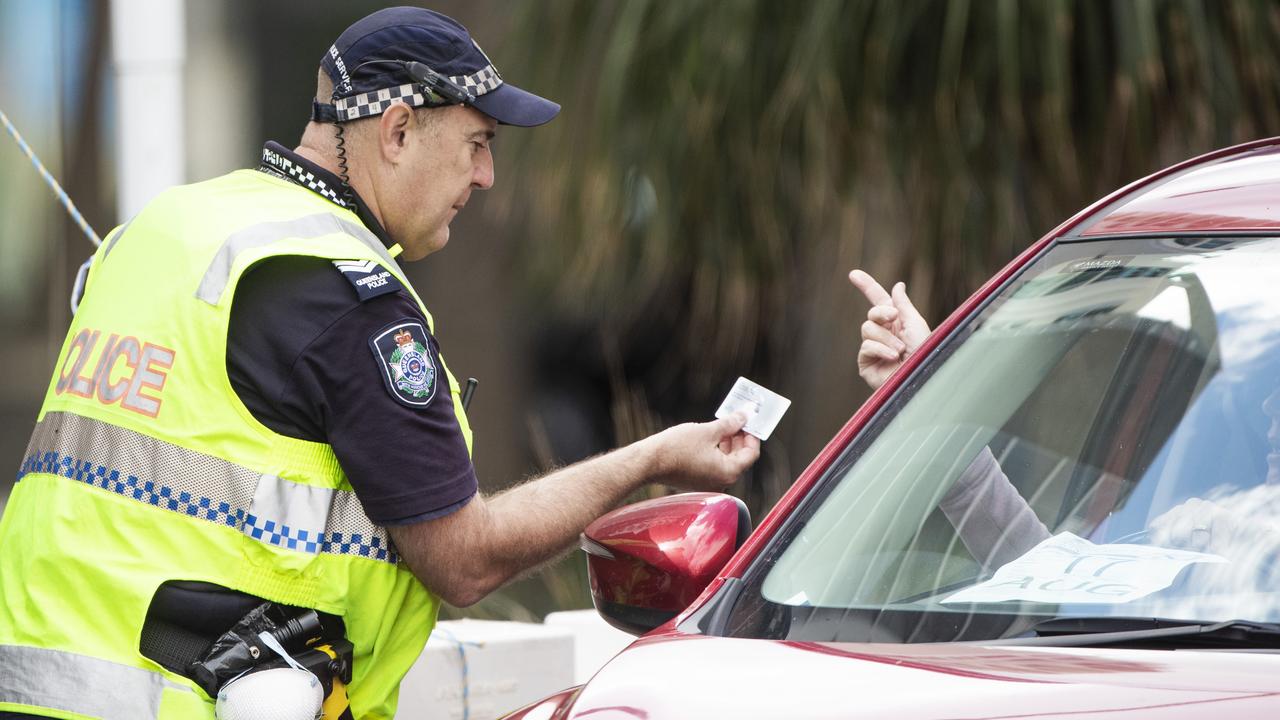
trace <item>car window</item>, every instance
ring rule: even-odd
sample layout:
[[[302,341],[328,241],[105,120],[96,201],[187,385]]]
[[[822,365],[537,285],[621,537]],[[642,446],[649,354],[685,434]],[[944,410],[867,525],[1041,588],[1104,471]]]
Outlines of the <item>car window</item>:
[[[1095,241],[1059,245],[1035,262],[934,353],[848,448],[749,571],[728,626],[729,634],[823,640],[926,641],[997,638],[1021,633],[1046,617],[1114,615],[1158,616],[1203,620],[1280,620],[1280,577],[1270,577],[1280,561],[1280,419],[1280,337],[1280,240],[1193,238]]]

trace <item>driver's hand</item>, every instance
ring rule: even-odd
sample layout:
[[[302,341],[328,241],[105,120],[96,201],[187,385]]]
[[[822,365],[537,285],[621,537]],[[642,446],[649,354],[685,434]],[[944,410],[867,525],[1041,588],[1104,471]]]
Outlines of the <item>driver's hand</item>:
[[[1156,518],[1150,524],[1150,541],[1155,546],[1205,552],[1228,547],[1241,522],[1248,522],[1214,502],[1197,498],[1190,498]]]
[[[861,326],[862,341],[857,358],[859,374],[873,390],[879,388],[920,346],[930,333],[930,327],[906,294],[904,282],[897,282],[889,293],[868,273],[855,268],[849,275],[850,282],[871,302],[866,321]]]
[[[734,413],[728,417],[705,423],[687,423],[671,427],[649,438],[647,442],[655,442],[658,461],[653,480],[686,490],[720,492],[730,485],[759,458],[760,440],[742,431],[747,419],[745,415]]]

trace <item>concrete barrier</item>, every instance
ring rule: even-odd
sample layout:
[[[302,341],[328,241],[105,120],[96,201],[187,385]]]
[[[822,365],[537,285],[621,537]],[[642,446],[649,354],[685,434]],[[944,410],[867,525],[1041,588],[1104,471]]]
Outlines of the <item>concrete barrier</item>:
[[[524,623],[470,620],[438,622],[423,653],[402,682],[398,717],[407,720],[493,720],[503,714],[574,684],[574,632],[563,627]]]

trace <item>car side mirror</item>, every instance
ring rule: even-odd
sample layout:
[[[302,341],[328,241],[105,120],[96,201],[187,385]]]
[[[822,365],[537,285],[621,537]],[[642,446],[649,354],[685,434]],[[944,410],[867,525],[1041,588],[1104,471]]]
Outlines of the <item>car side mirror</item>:
[[[686,493],[633,504],[604,515],[586,528],[580,543],[587,555],[591,594],[597,611],[610,625],[632,634],[642,634],[663,624],[685,609],[711,582],[750,533],[752,521],[744,503],[736,497],[717,493]]]

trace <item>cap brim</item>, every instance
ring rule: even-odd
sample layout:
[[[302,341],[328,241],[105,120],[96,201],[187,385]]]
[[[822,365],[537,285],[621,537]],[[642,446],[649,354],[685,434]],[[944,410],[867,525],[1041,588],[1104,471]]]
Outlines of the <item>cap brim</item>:
[[[556,116],[560,110],[560,105],[505,82],[497,88],[477,97],[473,105],[476,109],[493,118],[502,124],[525,127],[537,126],[548,122]]]

